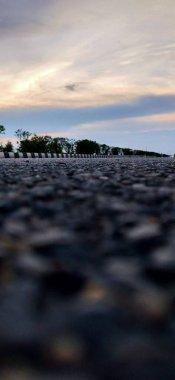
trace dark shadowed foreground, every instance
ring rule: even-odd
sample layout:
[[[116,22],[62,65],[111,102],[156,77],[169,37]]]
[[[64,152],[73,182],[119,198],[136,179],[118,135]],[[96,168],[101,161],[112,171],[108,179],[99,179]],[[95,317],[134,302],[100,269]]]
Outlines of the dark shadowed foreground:
[[[156,380],[175,379],[175,172],[175,159],[117,158],[119,159],[66,159],[16,160],[10,159],[0,161],[0,366],[0,379],[5,380]]]

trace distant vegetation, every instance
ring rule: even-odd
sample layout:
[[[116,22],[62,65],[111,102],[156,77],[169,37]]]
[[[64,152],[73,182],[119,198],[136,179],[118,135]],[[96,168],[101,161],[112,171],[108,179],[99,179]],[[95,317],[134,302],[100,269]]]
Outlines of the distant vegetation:
[[[119,155],[129,155],[157,157],[168,157],[168,155],[154,152],[150,151],[138,150],[133,150],[128,148],[124,148],[112,146],[112,147],[105,144],[100,144],[95,141],[90,140],[86,139],[75,141],[77,140],[61,137],[57,137],[53,138],[50,136],[38,136],[37,134],[33,134],[28,131],[23,131],[22,129],[18,129],[15,133],[15,137],[17,138],[17,150],[9,140],[5,145],[0,144],[0,151],[9,152],[17,151],[21,152],[38,153],[51,153],[82,154]],[[5,127],[0,124],[0,134],[5,133]]]

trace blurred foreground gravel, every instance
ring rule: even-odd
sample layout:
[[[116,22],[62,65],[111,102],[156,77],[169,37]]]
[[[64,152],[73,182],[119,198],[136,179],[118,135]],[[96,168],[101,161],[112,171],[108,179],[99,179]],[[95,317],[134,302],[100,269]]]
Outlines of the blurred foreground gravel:
[[[119,158],[111,159],[0,159],[0,379],[5,380],[162,380],[175,380],[175,159]]]

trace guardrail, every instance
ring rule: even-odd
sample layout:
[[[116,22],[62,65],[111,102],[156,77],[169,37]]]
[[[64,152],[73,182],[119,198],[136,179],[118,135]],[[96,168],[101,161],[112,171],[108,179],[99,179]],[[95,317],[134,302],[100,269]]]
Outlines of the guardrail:
[[[0,152],[0,158],[113,158],[117,156],[112,155],[108,156],[108,155],[93,155],[87,154],[65,154],[47,153],[33,153],[9,152]],[[119,157],[118,155],[117,157]]]
[[[155,158],[162,158],[160,157],[153,156],[125,155],[97,155],[91,154],[93,155],[87,154],[68,154],[44,153],[34,153],[8,152],[0,152],[0,159],[7,158],[125,158],[138,158],[143,157],[152,159]],[[168,157],[164,157],[167,158],[174,158],[174,156],[170,156]]]

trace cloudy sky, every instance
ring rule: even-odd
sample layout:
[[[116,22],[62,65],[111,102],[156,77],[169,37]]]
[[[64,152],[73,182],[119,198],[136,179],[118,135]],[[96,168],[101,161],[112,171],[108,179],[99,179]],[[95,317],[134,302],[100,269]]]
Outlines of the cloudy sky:
[[[14,137],[14,131],[19,128],[42,134],[59,135],[77,139],[88,138],[111,145],[152,150],[168,153],[175,153],[175,5],[174,0],[109,0],[30,0],[0,0],[0,90],[0,123],[6,127],[6,139]]]

